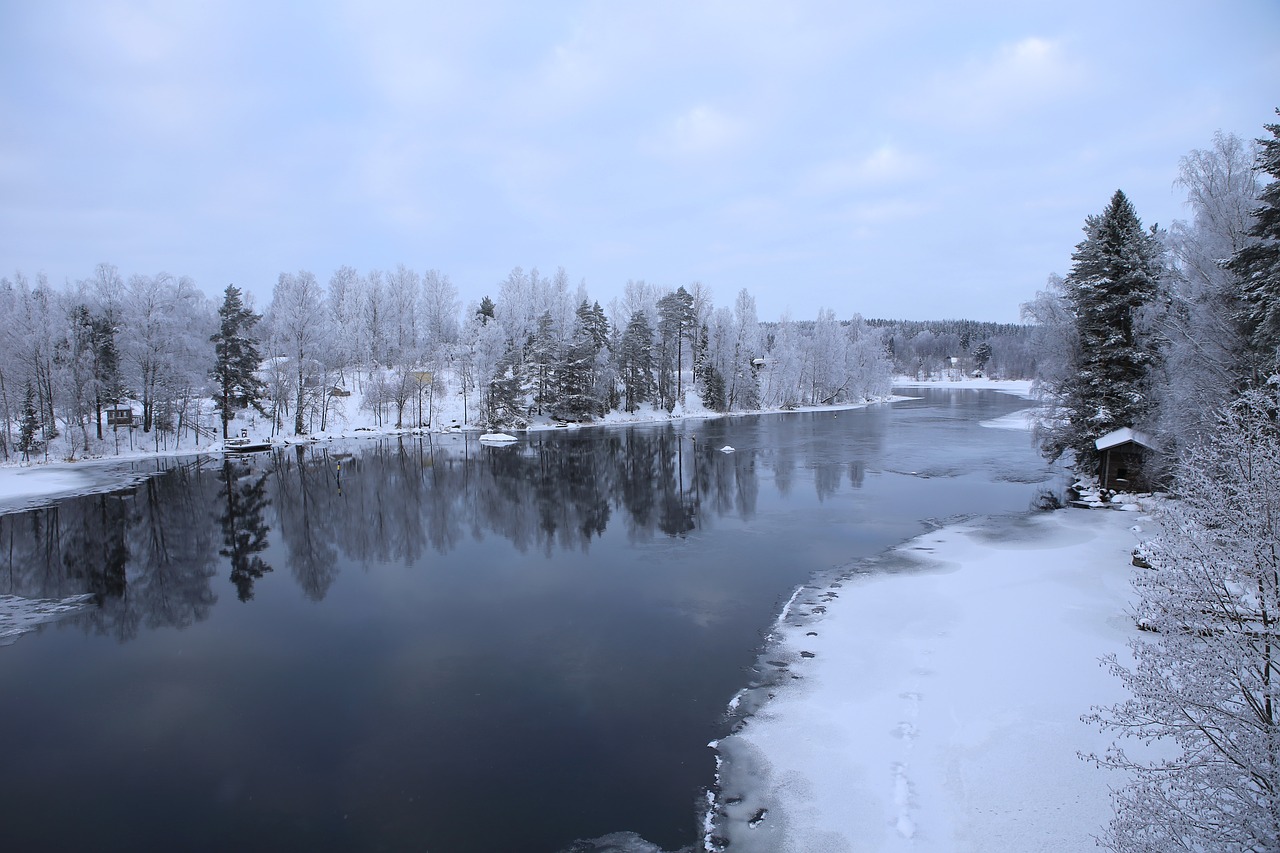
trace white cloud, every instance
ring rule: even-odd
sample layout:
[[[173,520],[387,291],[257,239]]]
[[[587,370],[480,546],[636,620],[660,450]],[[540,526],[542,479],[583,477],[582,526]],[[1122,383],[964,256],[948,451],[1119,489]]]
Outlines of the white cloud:
[[[926,175],[928,167],[925,159],[891,144],[886,143],[858,157],[836,159],[817,164],[801,182],[801,193],[814,195],[828,195],[903,184],[913,182]]]
[[[1015,114],[1047,106],[1080,92],[1089,78],[1089,72],[1083,61],[1067,52],[1060,41],[1031,35],[1015,42],[1002,45],[991,55],[967,63],[958,70],[935,76],[930,90],[919,102],[937,110],[952,121],[982,123],[1009,117]]]
[[[711,106],[700,104],[692,107],[669,119],[647,146],[656,153],[681,157],[702,158],[725,153],[742,139],[745,128],[740,120]]]

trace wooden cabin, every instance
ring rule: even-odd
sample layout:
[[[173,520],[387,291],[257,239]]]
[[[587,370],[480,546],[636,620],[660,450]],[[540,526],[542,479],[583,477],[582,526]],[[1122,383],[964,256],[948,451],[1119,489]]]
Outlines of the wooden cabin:
[[[1151,485],[1145,474],[1145,467],[1149,456],[1156,451],[1153,440],[1145,434],[1129,427],[1122,427],[1096,439],[1095,446],[1099,454],[1099,464],[1098,475],[1101,488],[1129,492],[1143,492],[1151,490]]]

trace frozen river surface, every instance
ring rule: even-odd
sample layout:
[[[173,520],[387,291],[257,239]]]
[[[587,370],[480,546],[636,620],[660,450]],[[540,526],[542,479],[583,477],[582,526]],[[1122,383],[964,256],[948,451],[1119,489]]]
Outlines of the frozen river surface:
[[[231,460],[195,460],[120,492],[65,499],[45,508],[0,516],[0,594],[56,602],[89,592],[92,606],[40,626],[0,650],[0,725],[7,734],[0,774],[0,821],[12,849],[555,851],[624,830],[670,850],[699,844],[699,803],[716,776],[709,741],[726,733],[725,703],[751,678],[764,633],[798,583],[875,554],[956,515],[1024,513],[1052,478],[1022,432],[981,427],[1028,404],[992,391],[920,390],[918,400],[864,409],[533,434],[509,446],[485,446],[461,436],[339,443]]]

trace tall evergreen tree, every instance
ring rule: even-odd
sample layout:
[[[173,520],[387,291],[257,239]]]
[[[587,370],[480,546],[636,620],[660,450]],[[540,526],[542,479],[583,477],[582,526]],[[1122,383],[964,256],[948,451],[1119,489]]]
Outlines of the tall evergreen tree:
[[[1260,195],[1261,206],[1254,211],[1254,223],[1249,233],[1255,240],[1238,251],[1228,263],[1228,268],[1242,279],[1243,319],[1246,330],[1259,361],[1257,367],[1260,372],[1272,372],[1280,361],[1280,123],[1264,125],[1273,138],[1257,140],[1261,148],[1257,169],[1275,179],[1264,187]]]
[[[1062,420],[1041,433],[1042,449],[1053,459],[1072,449],[1080,466],[1096,458],[1095,439],[1120,427],[1145,426],[1151,410],[1149,374],[1159,352],[1153,335],[1143,330],[1143,311],[1156,297],[1161,271],[1162,251],[1154,229],[1145,230],[1126,196],[1118,189],[1102,214],[1087,217],[1084,229],[1087,238],[1076,246],[1071,272],[1063,282],[1066,299],[1078,338],[1073,369],[1064,372],[1058,385],[1047,389],[1057,404]]]
[[[618,356],[619,370],[623,385],[624,405],[627,412],[635,412],[641,403],[651,398],[652,389],[653,332],[644,311],[635,311],[621,337]]]
[[[32,383],[27,381],[25,388],[18,444],[18,449],[22,452],[24,461],[29,460],[31,451],[37,449],[38,445],[37,434],[40,428],[40,421],[36,410],[35,399],[35,393]]]
[[[520,357],[514,345],[509,342],[496,366],[495,371],[488,384],[488,392],[486,396],[488,425],[492,428],[499,428],[513,426],[519,428],[527,427],[524,385],[524,377]]]
[[[234,284],[226,288],[224,300],[218,310],[219,329],[210,339],[215,345],[216,360],[211,375],[217,385],[217,395],[214,402],[215,409],[221,413],[223,439],[228,438],[228,425],[237,410],[251,406],[262,412],[261,399],[266,392],[264,385],[255,374],[262,362],[255,341],[251,336],[252,330],[262,317],[244,306],[241,292]]]
[[[555,403],[552,409],[553,416],[565,420],[578,421],[603,412],[604,404],[598,391],[597,359],[607,340],[607,322],[597,302],[593,310],[584,299],[577,310],[573,337],[555,376]]]
[[[103,437],[102,413],[104,405],[115,405],[127,394],[121,369],[119,352],[115,340],[115,328],[107,316],[98,316],[93,319],[94,374],[96,381],[95,407],[97,422],[97,436],[100,441]]]
[[[661,342],[659,356],[659,393],[663,406],[670,411],[683,394],[682,373],[685,338],[691,338],[696,325],[693,297],[682,286],[658,300],[659,330]]]

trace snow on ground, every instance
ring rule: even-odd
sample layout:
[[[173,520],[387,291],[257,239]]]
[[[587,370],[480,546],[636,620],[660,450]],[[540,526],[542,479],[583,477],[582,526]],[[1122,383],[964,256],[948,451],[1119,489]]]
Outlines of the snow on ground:
[[[59,600],[51,599],[32,599],[9,595],[0,595],[0,646],[11,644],[24,634],[35,629],[38,625],[52,621],[91,605],[94,596],[87,594],[74,596]]]
[[[782,614],[759,666],[773,673],[764,686],[735,698],[749,713],[741,730],[716,744],[722,764],[719,808],[712,834],[727,838],[734,853],[802,851],[1081,851],[1095,848],[1092,837],[1111,817],[1108,786],[1121,781],[1081,760],[1077,752],[1102,752],[1111,739],[1078,719],[1093,706],[1120,701],[1124,688],[1097,663],[1109,651],[1126,658],[1125,641],[1136,633],[1128,607],[1131,550],[1150,521],[1140,514],[1069,509],[1023,519],[957,524],[914,539],[833,583],[803,587]]]

